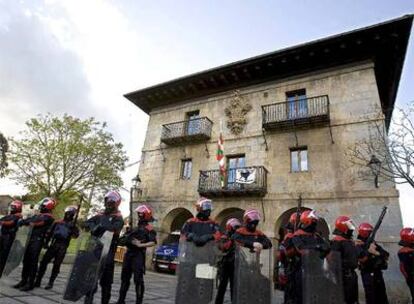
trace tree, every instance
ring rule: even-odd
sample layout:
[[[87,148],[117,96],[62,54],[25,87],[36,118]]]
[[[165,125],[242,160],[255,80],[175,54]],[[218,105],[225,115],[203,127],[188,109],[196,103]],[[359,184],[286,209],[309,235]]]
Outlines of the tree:
[[[43,116],[41,115],[26,122],[27,129],[20,133],[21,137],[19,140],[11,139],[10,160],[13,164],[11,177],[18,183],[26,187],[30,192],[42,196],[51,196],[68,202],[72,193],[83,193],[86,197],[88,207],[97,193],[112,188],[120,188],[123,183],[119,172],[124,170],[127,159],[122,143],[116,143],[111,133],[106,130],[106,124],[98,122],[91,118],[83,120],[65,114],[61,117],[48,114]]]
[[[7,139],[4,136],[0,131],[0,177],[4,177],[6,173],[7,165],[8,167],[7,158],[7,153],[9,148]]]
[[[379,177],[384,180],[392,181],[398,184],[410,184],[414,189],[414,104],[413,103],[404,109],[398,109],[394,114],[389,131],[386,129],[383,120],[379,119],[370,124],[370,137],[357,142],[351,148],[348,154],[351,163],[358,168],[359,177],[362,179],[372,179],[373,174],[368,165],[374,155],[381,163],[381,168],[379,172]]]

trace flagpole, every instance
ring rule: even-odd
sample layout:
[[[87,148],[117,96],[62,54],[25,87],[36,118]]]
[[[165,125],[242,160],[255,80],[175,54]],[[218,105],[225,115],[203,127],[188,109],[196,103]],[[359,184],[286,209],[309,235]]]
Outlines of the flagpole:
[[[217,148],[217,153],[216,158],[219,163],[219,169],[220,175],[221,187],[224,188],[225,184],[225,168],[224,149],[224,142],[222,134],[223,130],[223,123],[221,119],[220,121],[220,130]]]

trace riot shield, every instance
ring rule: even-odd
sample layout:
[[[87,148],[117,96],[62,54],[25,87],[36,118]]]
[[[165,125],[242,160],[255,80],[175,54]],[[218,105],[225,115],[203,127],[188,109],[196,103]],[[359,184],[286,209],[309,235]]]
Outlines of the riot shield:
[[[257,253],[248,248],[237,246],[235,256],[235,267],[234,282],[233,299],[232,303],[237,304],[252,304],[250,303],[270,304],[272,300],[272,284],[271,275],[272,271],[271,258],[272,250],[263,250],[259,253]]]
[[[109,251],[113,237],[113,232],[106,231],[100,239],[89,234],[83,235],[79,238],[77,252],[74,263],[70,272],[65,290],[62,299],[75,302],[77,301],[95,288],[99,279],[100,273]]]
[[[179,247],[179,263],[177,271],[178,277],[175,302],[177,304],[205,304],[214,303],[215,297],[215,282],[217,274],[217,270],[216,266],[218,254],[218,250],[214,242],[210,242],[201,247],[194,246],[194,243],[181,240]]]
[[[18,270],[18,267],[22,261],[24,257],[28,243],[30,239],[32,228],[31,226],[21,226],[18,230],[9,252],[2,276],[2,281],[7,280],[16,274]]]
[[[313,250],[304,251],[302,258],[302,279],[303,301],[304,304],[335,304],[344,302],[343,297],[342,270],[340,253],[336,251],[332,251],[326,258],[321,258],[320,252]]]

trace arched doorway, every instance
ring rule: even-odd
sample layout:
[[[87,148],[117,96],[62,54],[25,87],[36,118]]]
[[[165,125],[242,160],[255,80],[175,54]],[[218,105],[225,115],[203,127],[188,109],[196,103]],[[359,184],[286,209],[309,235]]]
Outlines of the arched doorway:
[[[229,208],[222,210],[216,217],[215,219],[221,227],[221,228],[225,229],[225,225],[228,219],[232,218],[236,218],[240,220],[242,222],[244,211],[243,209],[237,208]]]
[[[163,220],[161,228],[163,233],[168,233],[176,231],[180,231],[185,222],[189,219],[193,217],[192,213],[188,210],[184,208],[177,208],[172,210],[167,214]]]
[[[277,220],[275,226],[275,236],[279,241],[284,239],[285,232],[285,228],[284,228],[287,224],[291,215],[296,212],[297,212],[297,208],[292,208],[282,213]],[[317,232],[321,235],[326,239],[330,238],[329,237],[329,228],[325,220],[321,219],[318,223],[316,228]],[[310,210],[310,208],[303,207],[301,210],[302,212],[306,210]]]

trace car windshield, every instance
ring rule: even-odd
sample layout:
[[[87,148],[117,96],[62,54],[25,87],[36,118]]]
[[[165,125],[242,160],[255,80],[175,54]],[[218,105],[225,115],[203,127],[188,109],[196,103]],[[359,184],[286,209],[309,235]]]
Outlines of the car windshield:
[[[167,238],[164,240],[162,244],[165,245],[170,245],[179,243],[179,241],[180,235],[176,234],[169,234]]]

